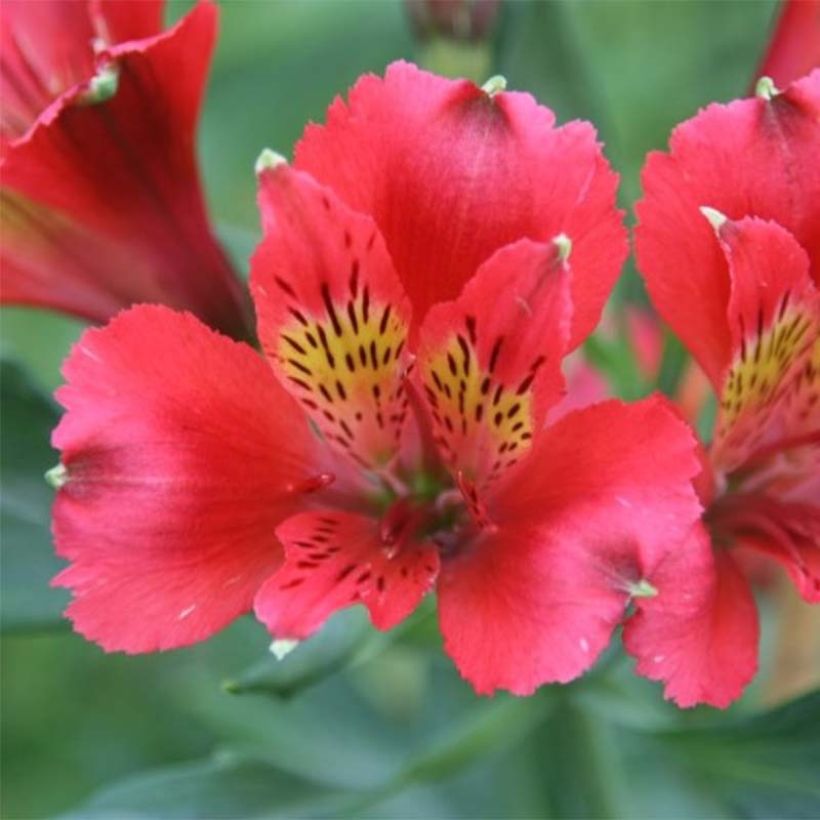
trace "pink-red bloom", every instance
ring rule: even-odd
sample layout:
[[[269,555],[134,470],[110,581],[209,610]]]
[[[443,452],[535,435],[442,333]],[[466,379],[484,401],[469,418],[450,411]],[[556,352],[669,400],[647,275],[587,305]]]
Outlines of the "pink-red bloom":
[[[689,593],[690,602],[652,626],[643,621],[660,596],[627,629],[626,646],[659,657],[656,667],[643,662],[638,671],[671,680],[672,691],[682,703],[706,698],[718,704],[733,700],[756,672],[758,617],[749,587],[736,562],[736,549],[749,548],[773,557],[785,567],[803,598],[815,603],[820,597],[820,219],[820,70],[777,93],[763,87],[760,97],[711,106],[673,131],[669,154],[652,153],[643,172],[645,198],[638,206],[637,253],[654,305],[694,356],[711,382],[718,401],[717,419],[698,485],[707,511],[693,534],[688,554],[702,554],[700,569],[669,577],[665,582]]]
[[[247,337],[245,295],[208,224],[195,157],[195,129],[217,26],[217,8],[203,1],[172,29],[161,31],[162,3],[157,0],[126,2],[119,0],[7,0],[0,22],[2,113],[0,120],[0,196],[3,211],[2,302],[49,307],[101,322],[134,302],[156,302],[191,311],[213,326],[236,337]]]
[[[269,151],[259,157],[259,199],[265,236],[252,261],[252,290],[265,357],[165,308],[135,307],[101,330],[88,331],[69,357],[58,398],[68,411],[53,436],[64,466],[53,518],[57,550],[71,564],[55,581],[75,593],[67,613],[78,631],[110,650],[153,651],[201,640],[250,608],[278,639],[306,639],[338,608],[361,602],[380,630],[397,625],[435,587],[446,650],[477,690],[528,693],[544,682],[571,680],[593,664],[632,603],[641,611],[652,594],[674,606],[678,591],[658,588],[687,561],[680,544],[701,514],[691,481],[699,468],[692,435],[659,398],[628,406],[614,400],[576,411],[562,406],[562,359],[590,333],[626,254],[625,233],[615,203],[616,181],[588,124],[577,122],[555,128],[552,114],[528,96],[443,79],[399,62],[382,78],[366,77],[331,107],[327,125],[309,127],[293,167]]]

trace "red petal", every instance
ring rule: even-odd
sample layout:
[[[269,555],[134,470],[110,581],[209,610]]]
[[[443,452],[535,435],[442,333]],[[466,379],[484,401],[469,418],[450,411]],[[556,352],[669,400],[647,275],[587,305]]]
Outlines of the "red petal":
[[[419,323],[433,303],[455,298],[481,263],[502,246],[525,237],[545,242],[563,231],[573,239],[573,300],[576,305],[571,343],[575,347],[593,328],[627,254],[625,234],[615,203],[616,177],[603,157],[592,126],[576,121],[555,129],[553,113],[522,93],[500,93],[491,98],[472,83],[442,79],[401,61],[388,67],[385,77],[364,76],[350,92],[348,104],[339,99],[329,108],[327,126],[310,126],[296,151],[296,164],[336,191],[351,207],[372,215],[380,228]]]
[[[438,554],[435,546],[408,542],[396,545],[384,540],[377,519],[333,510],[320,510],[294,516],[278,527],[277,535],[285,546],[286,561],[282,569],[263,586],[256,599],[255,612],[277,638],[305,639],[320,628],[327,618],[339,609],[357,603],[365,604],[375,627],[384,630],[392,628],[414,611],[431,586],[438,572]]]
[[[731,292],[727,315],[732,347],[731,364],[727,363],[720,393],[720,405],[712,454],[714,463],[727,472],[739,466],[751,453],[778,438],[784,439],[796,432],[788,428],[788,410],[802,403],[801,391],[811,388],[812,378],[801,379],[807,363],[811,366],[812,351],[820,336],[820,302],[809,274],[809,262],[805,253],[790,234],[775,223],[750,218],[726,223],[719,230],[721,247],[726,255],[731,281]],[[813,411],[815,430],[820,433],[820,407],[806,406],[806,413]]]
[[[260,339],[283,385],[302,402],[330,445],[366,466],[382,466],[394,456],[408,407],[403,382],[409,363],[406,341],[410,318],[409,307],[377,229],[370,218],[351,211],[330,190],[316,184],[307,174],[294,171],[282,163],[261,173],[259,198],[265,237],[252,259],[252,290],[257,309]]]
[[[570,414],[543,433],[529,458],[511,473],[491,501],[491,513],[498,529],[484,531],[473,545],[444,565],[439,585],[439,610],[446,648],[460,670],[481,694],[504,688],[518,694],[529,694],[542,683],[570,681],[592,665],[624,614],[633,586],[646,578],[654,584],[654,571],[666,555],[677,549],[701,512],[690,483],[699,466],[691,433],[659,399],[649,399],[633,405],[608,402]]]
[[[775,480],[765,493],[729,495],[719,500],[710,512],[713,528],[733,540],[739,547],[747,547],[775,559],[785,568],[802,597],[810,603],[820,603],[820,507],[816,501],[820,496],[820,474],[815,467],[811,475],[791,488],[789,476],[781,477],[779,488]]]
[[[747,581],[727,552],[719,550],[713,553],[707,532],[699,526],[684,545],[678,545],[657,568],[651,581],[659,594],[638,600],[639,611],[626,623],[623,639],[627,650],[638,659],[636,670],[639,674],[665,683],[665,696],[684,708],[704,703],[723,708],[739,697],[756,672],[759,630],[756,606]]]
[[[117,44],[153,36],[161,32],[164,8],[164,0],[111,0],[90,0],[90,11],[97,30],[107,44]]]
[[[820,66],[820,0],[783,0],[780,4],[779,18],[764,59],[758,71],[758,76],[767,76],[773,79],[776,85],[782,88]]]
[[[542,428],[546,412],[561,398],[564,382],[560,367],[568,341],[571,311],[569,270],[556,245],[522,240],[497,252],[480,268],[456,301],[439,304],[430,310],[420,330],[417,373],[425,394],[437,445],[445,461],[480,491],[483,485],[498,478],[530,449],[535,433]]]
[[[86,0],[4,0],[0,24],[0,47],[3,57],[0,73],[0,94],[3,102],[0,117],[0,140],[5,144],[23,135],[46,107],[70,88],[89,79],[94,74],[93,29]]]
[[[773,220],[791,232],[810,257],[813,278],[820,282],[820,165],[815,159],[820,153],[820,70],[816,72],[769,100],[759,98],[736,101],[728,105],[712,105],[674,130],[670,143],[671,154],[651,153],[642,174],[645,197],[636,207],[640,222],[635,234],[638,262],[656,307],[700,363],[717,388],[731,345],[725,318],[729,297],[728,270],[713,232],[698,208],[709,205],[734,220],[750,215]]]
[[[156,37],[112,47],[104,58],[112,60],[119,77],[116,94],[105,102],[80,104],[85,86],[76,88],[42,113],[35,128],[11,146],[2,164],[3,193],[20,205],[3,237],[2,260],[4,268],[4,301],[46,306],[103,321],[116,309],[143,300],[191,310],[211,325],[238,337],[247,335],[242,289],[209,229],[194,154],[194,132],[217,25],[216,6],[203,2],[172,29]]]
[[[55,581],[74,590],[74,600],[67,612],[77,630],[106,649],[141,652],[187,645],[210,635],[250,608],[255,592],[281,561],[281,551],[273,532],[280,521],[295,510],[300,498],[288,489],[311,478],[310,455],[314,443],[299,409],[277,384],[262,356],[213,332],[191,316],[156,307],[139,307],[118,316],[106,329],[86,331],[63,366],[67,384],[56,394],[68,411],[52,436],[69,476],[54,505],[54,533],[58,553],[72,563]]]

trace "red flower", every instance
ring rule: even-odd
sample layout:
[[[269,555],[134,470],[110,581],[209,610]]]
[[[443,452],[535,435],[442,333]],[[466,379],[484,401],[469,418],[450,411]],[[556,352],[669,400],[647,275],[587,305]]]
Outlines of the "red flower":
[[[816,68],[820,68],[820,0],[782,0],[777,23],[757,75],[771,78],[777,86],[784,87]]]
[[[820,215],[820,70],[780,93],[710,107],[674,130],[670,154],[651,154],[642,175],[646,196],[638,206],[637,253],[654,304],[707,374],[718,400],[717,420],[700,481],[702,497],[708,508],[695,538],[701,547],[703,568],[699,577],[670,575],[667,584],[679,587],[682,605],[650,625],[637,618],[626,631],[627,646],[658,657],[656,668],[644,662],[639,671],[670,680],[669,691],[682,703],[705,698],[723,704],[737,696],[756,671],[758,615],[747,583],[735,562],[734,548],[753,548],[783,563],[806,601],[820,601]],[[644,610],[664,608],[661,595]]]
[[[323,182],[266,151],[258,166],[264,238],[252,261],[252,290],[268,366],[252,349],[217,336],[192,318],[162,308],[138,307],[84,336],[64,367],[68,383],[57,395],[68,411],[53,437],[64,466],[53,522],[58,552],[72,563],[56,580],[75,592],[68,614],[80,632],[111,650],[148,651],[199,641],[251,607],[278,639],[305,639],[339,608],[362,602],[380,630],[400,622],[435,584],[446,649],[479,693],[502,688],[526,694],[547,681],[568,681],[592,665],[635,595],[639,608],[701,512],[690,482],[698,467],[691,435],[658,398],[627,407],[616,400],[571,412],[545,428],[543,419],[562,396],[561,359],[593,326],[627,249],[614,199],[615,181],[587,124],[553,127],[551,114],[524,94],[493,93],[395,64],[383,79],[368,76],[354,87],[349,105],[334,103],[327,128],[311,128],[297,155]]]
[[[194,133],[217,24],[217,8],[204,1],[171,30],[160,32],[162,3],[151,0],[135,3],[118,0],[5,1],[2,18],[2,148],[0,197],[3,209],[3,302],[49,307],[101,322],[134,302],[158,302],[190,310],[216,328],[241,338],[247,336],[245,295],[209,227],[195,161]]]

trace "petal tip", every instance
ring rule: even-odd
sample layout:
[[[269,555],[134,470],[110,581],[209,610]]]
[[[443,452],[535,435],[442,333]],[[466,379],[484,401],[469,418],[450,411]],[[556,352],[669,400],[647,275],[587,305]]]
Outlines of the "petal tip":
[[[551,240],[556,249],[558,258],[561,263],[565,263],[569,258],[572,251],[572,239],[564,233],[560,233]]]
[[[276,639],[270,644],[269,651],[275,656],[278,661],[282,661],[288,655],[296,649],[300,642],[299,640],[289,639]]]
[[[708,206],[703,206],[699,209],[702,214],[709,222],[715,231],[715,232],[719,232],[723,225],[728,221],[726,216],[718,210]]]
[[[69,478],[68,471],[64,464],[60,463],[45,472],[44,475],[46,481],[53,489],[58,490],[68,482]]]
[[[487,80],[482,86],[482,90],[488,97],[493,98],[498,94],[506,90],[507,86],[507,81],[505,77],[501,75],[494,75]]]
[[[764,75],[759,78],[755,86],[755,97],[769,101],[781,92],[776,86],[772,78]]]
[[[255,163],[254,169],[257,176],[266,171],[274,169],[282,165],[287,165],[288,163],[285,157],[269,148],[265,148],[260,153]]]

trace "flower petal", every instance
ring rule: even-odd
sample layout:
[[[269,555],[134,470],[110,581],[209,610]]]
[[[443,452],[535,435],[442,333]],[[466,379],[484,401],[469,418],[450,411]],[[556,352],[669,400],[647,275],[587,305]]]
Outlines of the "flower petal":
[[[107,44],[117,44],[154,36],[161,31],[165,0],[140,0],[136,3],[131,0],[90,0],[90,12],[97,31]]]
[[[10,146],[2,165],[3,195],[20,205],[5,231],[1,259],[4,269],[3,301],[45,306],[105,322],[115,310],[136,302],[156,302],[190,310],[216,328],[242,339],[249,335],[244,292],[209,227],[200,186],[194,150],[194,133],[217,26],[217,9],[212,3],[200,3],[172,29],[155,37],[110,47],[100,59],[117,78],[110,97],[90,102],[91,83],[85,83],[66,93],[40,116],[34,128]],[[90,246],[82,246],[82,238],[91,236]]]
[[[438,572],[439,560],[436,548],[432,545],[407,542],[396,544],[384,539],[378,519],[335,510],[318,510],[293,516],[278,527],[277,534],[285,548],[286,560],[283,566],[260,590],[255,603],[256,614],[277,638],[301,640],[310,636],[338,609],[357,603],[365,604],[375,626],[382,630],[390,629],[412,613],[429,590]]]
[[[86,0],[4,0],[0,24],[0,47],[4,56],[0,73],[0,95],[3,101],[0,117],[0,144],[4,145],[23,135],[42,112],[65,91],[89,79],[94,73],[93,30]]]
[[[252,291],[258,314],[259,335],[266,352],[283,385],[301,401],[329,444],[364,466],[382,467],[394,456],[408,408],[403,378],[410,363],[406,344],[410,318],[410,309],[373,220],[350,210],[329,190],[317,184],[307,175],[281,163],[260,173],[259,201],[265,235],[252,260]]]
[[[820,0],[784,0],[779,5],[779,16],[766,53],[757,74],[772,78],[777,87],[783,88],[820,65]]]
[[[809,262],[805,253],[789,233],[775,223],[748,217],[736,222],[726,221],[719,230],[720,243],[728,263],[731,285],[727,319],[732,345],[732,357],[724,372],[712,457],[715,464],[727,471],[739,466],[756,450],[777,439],[784,440],[794,433],[786,427],[792,409],[803,402],[802,390],[812,390],[813,378],[802,379],[807,363],[811,372],[812,352],[820,337],[820,299],[809,275]],[[815,431],[820,434],[820,406],[806,405],[806,422],[813,413]]]
[[[712,105],[676,128],[670,140],[670,154],[650,153],[642,174],[645,197],[636,207],[640,223],[636,231],[636,255],[655,307],[697,359],[717,389],[732,344],[725,321],[729,297],[729,280],[726,262],[714,235],[698,209],[703,206],[713,207],[731,219],[753,216],[774,220],[789,231],[809,255],[814,282],[820,281],[820,165],[815,159],[820,153],[820,69],[769,100],[761,98],[739,100],[727,105]]]
[[[79,632],[110,650],[142,652],[188,645],[210,635],[250,608],[255,592],[280,563],[283,554],[274,534],[276,525],[299,507],[298,488],[310,480],[313,438],[297,405],[281,389],[260,355],[211,331],[189,315],[146,305],[121,314],[104,329],[86,331],[63,366],[67,383],[56,394],[68,411],[53,434],[53,445],[60,450],[67,478],[57,496],[54,512],[54,534],[58,553],[72,563],[54,582],[72,589],[75,597],[67,612]]]
[[[399,61],[389,66],[384,78],[364,76],[350,92],[348,104],[338,99],[329,109],[327,126],[310,126],[296,149],[296,165],[334,189],[350,206],[375,217],[419,323],[433,303],[455,298],[481,263],[502,246],[525,237],[545,242],[563,231],[573,238],[573,348],[592,330],[628,251],[621,216],[615,205],[617,178],[602,155],[593,127],[578,121],[554,129],[554,114],[525,93],[498,93],[492,97],[470,82],[446,80]]]
[[[568,342],[571,316],[569,267],[563,258],[568,240],[562,236],[558,243],[543,244],[524,239],[500,250],[481,266],[456,301],[438,304],[430,310],[420,330],[417,368],[440,453],[456,474],[462,474],[479,492],[517,462],[531,448],[534,437],[543,426],[547,411],[560,400],[564,385],[561,364]]]
[[[614,628],[624,616],[629,597],[646,581],[653,585],[655,569],[669,552],[677,550],[701,512],[690,483],[699,466],[691,433],[660,399],[651,398],[630,406],[612,401],[569,414],[543,433],[530,456],[509,474],[491,499],[490,512],[497,528],[488,528],[458,556],[444,564],[439,584],[439,611],[446,649],[462,673],[481,694],[504,688],[518,694],[528,694],[543,683],[570,681],[590,667],[608,642]]]
[[[704,528],[698,525],[686,543],[671,551],[655,570],[652,582],[659,594],[637,601],[638,611],[627,623],[624,630],[624,640],[627,651],[638,659],[636,671],[647,678],[665,682],[665,696],[684,708],[703,703],[723,708],[739,697],[756,672],[759,632],[756,606],[747,581],[728,552],[720,550],[713,552],[709,537]]]

